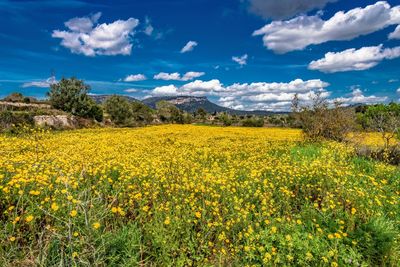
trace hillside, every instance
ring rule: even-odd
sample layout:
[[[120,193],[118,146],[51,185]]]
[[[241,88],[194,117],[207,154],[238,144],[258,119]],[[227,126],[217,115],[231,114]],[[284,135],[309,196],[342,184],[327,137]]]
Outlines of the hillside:
[[[209,113],[220,112],[226,112],[230,114],[241,115],[269,115],[274,113],[272,112],[258,110],[256,111],[250,111],[236,110],[220,106],[216,104],[209,101],[207,97],[182,96],[167,96],[163,97],[151,97],[143,100],[142,102],[148,106],[152,108],[156,108],[156,103],[163,100],[170,102],[176,106],[180,109],[191,113],[196,111],[201,107]]]

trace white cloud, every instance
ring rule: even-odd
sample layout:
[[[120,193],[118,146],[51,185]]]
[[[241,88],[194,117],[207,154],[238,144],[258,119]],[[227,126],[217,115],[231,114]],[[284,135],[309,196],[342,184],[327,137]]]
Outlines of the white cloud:
[[[388,83],[394,83],[400,81],[397,79],[390,79],[389,78]]]
[[[398,93],[396,94],[400,94],[400,88],[398,88],[396,92]]]
[[[27,83],[22,84],[23,89],[24,88],[31,87],[48,88],[53,84],[57,83],[57,81],[55,77],[53,76],[45,80],[39,81],[25,82]]]
[[[167,85],[169,86],[163,86],[154,88],[151,92],[151,95],[156,96],[164,96],[177,95],[178,88],[176,86],[172,85]]]
[[[241,67],[247,64],[248,55],[247,54],[243,54],[245,55],[239,57],[233,56],[232,59],[234,62],[238,63]]]
[[[289,18],[293,16],[313,10],[323,8],[327,3],[331,2],[335,2],[337,0],[295,0],[297,1],[289,0],[249,0],[250,5],[249,8],[251,12],[264,18],[281,19]]]
[[[400,25],[398,25],[393,32],[389,34],[388,38],[391,39],[400,39]]]
[[[65,26],[69,29],[65,31],[53,30],[52,37],[61,39],[61,45],[69,49],[72,53],[81,54],[86,56],[107,55],[130,55],[132,48],[132,38],[135,32],[134,30],[140,22],[136,19],[130,18],[127,20],[118,20],[108,24],[107,23],[97,24],[97,22],[101,15],[101,13],[97,13],[89,17],[74,18],[66,22]]]
[[[339,52],[329,52],[325,54],[324,58],[314,61],[309,64],[308,68],[312,70],[317,70],[328,73],[350,71],[357,71],[369,69],[379,64],[382,60],[387,59],[391,59],[395,58],[400,57],[400,46],[392,48],[388,48],[384,49],[382,43],[381,45],[368,47],[363,47],[359,49],[352,48]]]
[[[325,89],[329,84],[318,79],[305,81],[298,79],[292,81],[288,83],[268,83],[264,82],[245,84],[236,83],[229,86],[225,86],[217,79],[207,81],[197,80],[183,85],[178,88],[172,85],[156,88],[152,91],[151,95],[180,95],[203,96],[210,96],[217,97],[219,104],[229,108],[253,110],[258,109],[286,111],[290,108],[290,103],[296,93],[298,93],[301,100],[308,101],[318,92],[327,97],[330,93]]]
[[[202,76],[206,74],[204,72],[200,72],[188,71],[190,72],[186,72],[182,77],[181,74],[176,72],[174,73],[169,73],[161,72],[155,75],[154,76],[153,78],[157,80],[167,80],[186,81],[192,80],[194,79]]]
[[[125,89],[124,92],[131,93],[137,92],[139,90],[134,88],[128,88],[130,89]]]
[[[400,24],[400,6],[391,7],[387,2],[381,1],[363,8],[356,8],[346,12],[340,11],[328,20],[323,20],[319,14],[312,16],[301,15],[290,20],[282,21],[274,21],[255,31],[252,36],[262,35],[264,44],[267,48],[272,50],[277,53],[284,53],[296,50],[301,50],[312,44],[319,44],[330,41],[337,40],[350,40],[362,35],[370,34],[391,25]]]
[[[364,103],[365,104],[372,104],[386,101],[388,99],[386,96],[382,97],[377,96],[373,95],[369,96],[365,96],[360,88],[354,88],[352,92],[350,97],[344,97],[333,99],[345,105],[356,104]]]
[[[145,75],[141,74],[131,74],[133,75],[129,75],[125,77],[123,81],[127,82],[142,81],[147,79]]]
[[[183,53],[189,52],[193,50],[198,44],[196,41],[188,41],[186,45],[182,48],[180,52]]]

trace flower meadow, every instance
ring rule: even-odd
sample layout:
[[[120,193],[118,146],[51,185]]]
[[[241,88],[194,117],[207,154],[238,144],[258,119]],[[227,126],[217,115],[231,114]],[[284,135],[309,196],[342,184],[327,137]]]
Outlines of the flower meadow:
[[[165,125],[131,129],[88,129],[58,132],[36,130],[17,136],[0,135],[0,266],[262,266],[400,266],[400,171],[397,167],[357,157],[350,145],[332,142],[313,144],[303,142],[301,132],[293,129],[267,128],[263,129],[182,125]]]

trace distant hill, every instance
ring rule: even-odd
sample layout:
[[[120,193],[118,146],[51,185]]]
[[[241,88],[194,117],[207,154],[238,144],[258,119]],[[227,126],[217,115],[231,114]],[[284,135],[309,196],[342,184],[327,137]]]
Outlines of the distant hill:
[[[98,104],[105,102],[105,100],[109,97],[114,96],[110,94],[98,95],[90,94],[89,96]],[[141,101],[137,99],[130,96],[123,95],[119,95],[127,99],[128,101],[133,102],[139,102]]]
[[[129,96],[121,95],[129,101],[133,102],[136,101],[143,103],[151,108],[156,109],[156,103],[163,100],[167,101],[173,104],[180,109],[187,112],[192,113],[196,111],[201,107],[209,113],[220,112],[226,112],[230,114],[241,115],[266,115],[277,114],[274,112],[259,110],[251,111],[237,110],[224,107],[218,105],[209,101],[207,97],[183,96],[172,96],[152,97],[144,99],[141,101],[135,98]],[[113,95],[90,95],[91,98],[95,100],[99,104],[104,103],[106,99]]]
[[[188,112],[192,113],[196,111],[201,107],[209,113],[220,112],[226,112],[230,114],[243,115],[267,115],[274,114],[273,112],[257,110],[258,111],[249,111],[237,110],[224,107],[220,106],[209,101],[207,97],[183,96],[165,96],[161,97],[152,97],[142,100],[143,103],[152,108],[156,108],[156,103],[163,100],[167,101],[173,104],[180,109]]]

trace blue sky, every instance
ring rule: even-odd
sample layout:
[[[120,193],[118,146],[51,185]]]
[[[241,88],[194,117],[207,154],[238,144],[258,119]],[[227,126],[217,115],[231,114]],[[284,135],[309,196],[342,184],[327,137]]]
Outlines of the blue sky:
[[[400,82],[400,1],[389,1],[383,2],[363,0],[280,0],[154,0],[138,1],[120,0],[110,1],[66,0],[54,1],[0,0],[0,97],[16,91],[32,96],[43,97],[54,79],[49,77],[55,72],[55,80],[65,77],[76,76],[91,85],[93,94],[126,94],[139,98],[162,95],[183,95],[206,96],[216,103],[232,108],[249,109],[286,110],[294,93],[298,93],[304,101],[308,101],[318,91],[328,98],[341,101],[346,104],[398,101]]]

